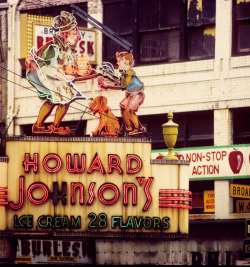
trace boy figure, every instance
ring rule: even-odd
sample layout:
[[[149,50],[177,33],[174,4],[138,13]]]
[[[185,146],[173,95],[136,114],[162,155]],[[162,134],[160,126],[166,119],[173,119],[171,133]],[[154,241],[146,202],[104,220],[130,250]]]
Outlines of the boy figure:
[[[117,51],[116,56],[118,69],[121,74],[121,76],[114,79],[115,75],[114,75],[113,71],[109,71],[102,67],[102,76],[98,76],[98,84],[100,88],[105,90],[109,89],[122,90],[126,90],[124,99],[120,103],[121,114],[125,125],[126,130],[128,135],[134,135],[139,134],[145,131],[145,128],[141,124],[136,113],[144,100],[144,86],[143,84],[136,75],[133,69],[134,63],[133,55],[128,52],[124,52],[118,53]],[[105,64],[110,64],[109,62]]]
[[[26,61],[27,79],[37,90],[39,98],[45,100],[41,108],[36,122],[32,128],[32,132],[36,134],[43,134],[70,135],[70,131],[69,127],[59,127],[61,122],[67,111],[71,102],[77,99],[86,99],[82,93],[76,89],[73,83],[75,76],[79,71],[76,60],[73,56],[73,52],[76,45],[80,39],[79,30],[77,26],[76,19],[70,12],[62,11],[59,16],[55,17],[52,24],[53,28],[56,32],[53,37],[53,39],[40,48],[37,52],[31,51],[31,54]],[[49,116],[56,105],[59,107],[56,110],[54,122],[46,128],[43,123]]]

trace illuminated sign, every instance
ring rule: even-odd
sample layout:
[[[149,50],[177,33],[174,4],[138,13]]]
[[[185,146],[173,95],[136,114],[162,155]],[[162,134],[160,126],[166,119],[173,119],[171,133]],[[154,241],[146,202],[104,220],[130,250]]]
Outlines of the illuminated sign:
[[[250,168],[249,159],[250,149],[250,145],[246,144],[247,145],[234,145],[218,147],[201,147],[197,148],[175,149],[174,150],[175,155],[180,159],[186,160],[190,161],[189,175],[190,181],[202,180],[206,180],[235,179],[250,178]],[[152,151],[151,159],[156,159],[159,155],[166,156],[168,152],[165,150]]]
[[[237,184],[230,184],[230,195],[231,197],[246,198],[250,199],[250,186]]]
[[[150,233],[188,233],[188,212],[191,207],[191,194],[188,190],[188,183],[187,170],[190,163],[175,161],[177,163],[150,159],[151,146],[149,142],[138,142],[131,146],[131,143],[119,142],[119,137],[112,141],[103,138],[101,142],[74,142],[67,137],[64,142],[28,141],[7,141],[6,145],[9,162],[0,162],[0,166],[7,166],[7,172],[3,175],[3,179],[8,181],[8,186],[0,182],[0,207],[5,215],[0,218],[0,226],[2,230],[8,225],[8,230],[28,231],[40,230],[51,231],[57,230],[64,231],[88,231],[101,232],[112,231],[117,232],[122,231]],[[45,138],[40,140],[50,140]]]

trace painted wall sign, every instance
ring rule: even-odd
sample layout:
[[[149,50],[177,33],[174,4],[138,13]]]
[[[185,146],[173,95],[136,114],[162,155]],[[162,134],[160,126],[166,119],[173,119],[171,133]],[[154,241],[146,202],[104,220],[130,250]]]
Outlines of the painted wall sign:
[[[99,232],[112,231],[117,232],[122,231],[150,233],[188,233],[188,211],[191,207],[191,194],[188,190],[187,162],[183,164],[163,164],[160,160],[150,161],[151,146],[149,142],[136,144],[108,141],[104,138],[105,142],[66,142],[8,141],[6,146],[9,162],[1,162],[7,169],[0,183],[0,188],[3,198],[0,207],[5,215],[0,218],[0,228],[8,227],[9,230],[30,231],[37,229],[47,231],[92,231]]]
[[[203,147],[180,149],[174,149],[176,156],[180,159],[190,160],[189,177],[191,181],[200,180],[206,180],[229,179],[246,178],[250,178],[250,144],[244,145],[235,145],[215,147]],[[154,159],[161,154],[165,156],[168,154],[167,150],[152,150],[152,158]]]
[[[19,239],[17,247],[17,257],[16,262],[20,263],[24,263],[37,264],[42,264],[46,263],[53,264],[93,264],[94,258],[94,251],[95,253],[94,242],[91,240],[87,241],[77,240],[72,241],[67,239],[61,240],[56,240],[38,239],[40,240],[32,239],[31,240],[25,239]]]

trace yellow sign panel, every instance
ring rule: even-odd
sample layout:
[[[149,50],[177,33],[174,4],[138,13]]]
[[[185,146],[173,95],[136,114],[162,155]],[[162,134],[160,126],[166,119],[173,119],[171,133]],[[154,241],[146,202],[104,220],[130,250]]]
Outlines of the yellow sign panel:
[[[29,256],[16,256],[15,263],[16,264],[31,264],[31,257]]]
[[[98,233],[105,232],[117,232],[121,231],[151,233],[188,233],[188,221],[190,194],[188,190],[188,164],[181,164],[167,163],[163,160],[151,160],[151,143],[147,141],[142,142],[119,142],[119,137],[113,141],[103,138],[102,142],[93,142],[93,138],[74,141],[70,138],[64,138],[64,141],[54,141],[53,137],[49,143],[47,137],[42,141],[27,141],[22,141],[6,141],[6,153],[10,162],[0,162],[6,164],[8,170],[2,180],[7,179],[8,183],[1,185],[7,191],[3,191],[5,210],[1,215],[0,224],[4,228],[8,226],[8,230],[15,230],[28,232],[37,231],[90,231]]]
[[[206,190],[208,191],[204,191],[204,212],[215,212],[215,197],[214,190]]]
[[[239,213],[250,213],[250,200],[237,200],[236,203],[236,212]]]
[[[245,198],[250,199],[250,186],[237,184],[230,184],[230,196],[232,197]]]

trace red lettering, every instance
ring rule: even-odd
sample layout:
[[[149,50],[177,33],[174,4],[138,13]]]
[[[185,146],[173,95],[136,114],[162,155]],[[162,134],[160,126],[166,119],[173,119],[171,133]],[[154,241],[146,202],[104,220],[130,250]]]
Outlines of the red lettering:
[[[44,41],[42,36],[37,36],[37,49],[38,49],[43,46],[43,41]]]
[[[87,202],[87,205],[91,205],[93,202],[95,197],[94,192],[94,190],[93,192],[96,183],[95,182],[91,182],[93,183],[90,183],[88,190],[89,194],[89,198]]]
[[[8,200],[7,202],[8,196],[8,188],[6,187],[0,187],[0,199],[3,201],[0,201],[0,206],[3,206],[8,205]]]
[[[35,153],[33,157],[34,157],[32,162],[30,158],[30,154],[29,153],[25,153],[25,159],[23,163],[24,167],[24,170],[27,174],[30,170],[30,167],[34,167],[33,168],[34,173],[37,173],[38,171],[38,153]]]
[[[39,182],[35,182],[37,183],[33,183],[29,188],[27,193],[28,197],[28,198],[33,204],[38,205],[42,204],[46,202],[49,196],[49,192],[48,187],[44,184]],[[42,198],[38,199],[34,198],[32,194],[32,191],[37,188],[42,189],[44,192],[44,196]]]
[[[93,46],[94,42],[89,42],[88,40],[87,45],[87,54],[89,55],[93,55],[94,53],[94,51]]]
[[[46,43],[54,39],[53,38],[53,37],[46,37]]]
[[[101,203],[105,204],[106,205],[111,205],[118,201],[119,195],[119,190],[117,186],[111,183],[106,183],[104,184],[99,188],[98,193],[98,197]],[[114,192],[115,193],[113,198],[109,200],[105,199],[103,196],[103,191],[106,189],[112,189]]]
[[[24,177],[22,176],[20,176],[19,181],[19,203],[16,205],[12,203],[14,202],[9,202],[9,206],[13,209],[15,210],[19,209],[23,206],[24,202]]]
[[[62,165],[62,161],[60,157],[57,155],[52,153],[47,155],[46,155],[43,160],[43,166],[46,171],[50,173],[55,173],[59,171],[61,169]],[[50,160],[52,159],[56,160],[57,164],[54,168],[49,167],[48,165],[48,161]]]
[[[74,162],[72,167],[72,161],[71,156],[72,155],[68,154],[66,156],[66,168],[69,173],[80,173],[84,172],[86,165],[86,155],[84,154],[81,155],[81,164],[79,164],[79,155],[77,154],[74,155]]]
[[[193,168],[192,175],[197,174],[196,167],[194,166]]]
[[[87,173],[91,173],[95,170],[101,172],[99,173],[104,174],[106,173],[101,161],[99,155],[96,153],[88,170]]]
[[[85,53],[85,47],[84,49],[85,41],[82,40],[81,42],[80,40],[79,47],[81,50],[80,49],[79,53]]]
[[[79,183],[71,183],[71,204],[74,205],[75,205],[76,199],[75,194],[76,196],[76,189],[78,188],[80,191],[79,201],[80,205],[83,205],[84,203],[84,185],[82,183],[78,182]]]
[[[109,154],[108,157],[108,173],[112,173],[114,169],[116,169],[118,173],[118,174],[122,174],[123,172],[123,171],[120,166],[121,162],[121,160],[119,156],[114,154]]]
[[[152,199],[152,197],[149,191],[149,188],[153,180],[153,177],[149,177],[147,180],[146,184],[144,188],[144,191],[146,198],[147,199],[145,204],[143,208],[143,211],[147,211],[151,203]]]
[[[124,196],[123,203],[124,205],[128,205],[128,190],[131,189],[132,189],[132,205],[136,205],[137,203],[137,188],[135,184],[131,183],[124,183],[123,188],[124,195],[123,198]]]
[[[142,161],[140,157],[136,155],[132,154],[128,154],[127,156],[127,160],[126,173],[129,174],[134,174],[139,172],[142,168]],[[132,169],[131,166],[132,168],[131,164],[132,166],[132,161],[136,161],[137,162],[137,166],[136,167]]]

